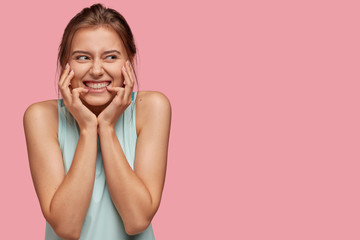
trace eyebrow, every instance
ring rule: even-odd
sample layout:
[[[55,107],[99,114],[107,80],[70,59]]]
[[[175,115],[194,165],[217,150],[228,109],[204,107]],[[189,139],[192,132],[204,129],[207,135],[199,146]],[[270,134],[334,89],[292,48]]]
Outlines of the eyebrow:
[[[109,51],[105,51],[104,54],[114,53],[118,53],[120,55],[122,54],[117,50],[107,50]]]
[[[70,55],[79,54],[86,54],[91,55],[90,52],[79,50],[75,51]],[[122,54],[117,50],[107,50],[109,51],[105,51],[103,54],[103,55],[106,54],[112,53],[116,53],[120,55]]]

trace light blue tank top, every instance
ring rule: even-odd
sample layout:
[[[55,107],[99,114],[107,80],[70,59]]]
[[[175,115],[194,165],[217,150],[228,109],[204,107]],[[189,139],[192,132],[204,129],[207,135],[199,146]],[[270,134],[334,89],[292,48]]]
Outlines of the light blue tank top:
[[[106,181],[101,152],[99,138],[98,138],[96,170],[95,178],[92,196],[88,211],[84,220],[80,240],[87,240],[153,240],[155,239],[151,223],[143,233],[135,235],[128,235],[126,234],[122,220],[113,203],[109,193]],[[59,125],[58,132],[58,139],[63,158],[65,173],[67,173],[71,165],[79,137],[79,128],[75,120],[68,111],[61,98],[58,102]],[[116,133],[127,160],[132,169],[134,170],[135,149],[137,140],[135,114],[135,101],[137,92],[132,92],[132,102],[120,117],[117,122],[115,128]],[[47,221],[46,223],[45,240],[57,240],[61,239],[56,234]]]

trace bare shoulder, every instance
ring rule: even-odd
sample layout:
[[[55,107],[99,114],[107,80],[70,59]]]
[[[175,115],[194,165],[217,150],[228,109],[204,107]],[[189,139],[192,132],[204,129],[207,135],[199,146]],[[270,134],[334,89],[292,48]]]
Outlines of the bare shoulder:
[[[58,115],[57,100],[47,100],[49,101],[44,101],[31,104],[26,110],[24,114],[23,121],[25,130],[28,128],[35,128],[40,127],[45,128],[48,130],[57,130],[58,122]]]
[[[138,91],[135,104],[136,108],[136,121],[137,131],[138,135],[145,123],[152,119],[156,119],[170,123],[171,119],[171,110],[172,112],[170,101],[166,95],[160,92],[156,91]]]
[[[171,108],[170,102],[166,95],[160,92],[156,91],[139,91],[137,94],[136,103],[136,107],[154,107],[167,108]]]

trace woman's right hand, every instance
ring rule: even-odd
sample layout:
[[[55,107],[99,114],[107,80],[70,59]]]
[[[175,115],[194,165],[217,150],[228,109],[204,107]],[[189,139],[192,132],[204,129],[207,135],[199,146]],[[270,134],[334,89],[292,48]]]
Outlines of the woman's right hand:
[[[62,95],[64,104],[69,111],[76,120],[81,130],[89,129],[93,128],[97,129],[97,119],[96,115],[92,112],[84,105],[80,99],[80,93],[87,93],[88,89],[80,87],[72,89],[70,87],[70,81],[74,76],[74,72],[72,69],[70,72],[70,66],[67,64],[60,78],[59,83],[59,88]]]

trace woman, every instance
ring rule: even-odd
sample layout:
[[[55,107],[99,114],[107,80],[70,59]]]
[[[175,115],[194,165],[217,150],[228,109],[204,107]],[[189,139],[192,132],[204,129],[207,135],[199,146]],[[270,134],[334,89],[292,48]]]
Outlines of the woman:
[[[65,30],[59,50],[58,63],[61,70],[59,89],[63,99],[46,101],[33,104],[24,113],[24,124],[30,167],[34,185],[46,223],[45,239],[154,239],[151,221],[159,207],[165,178],[171,117],[171,106],[166,96],[158,92],[145,91],[133,92],[134,81],[136,76],[133,67],[136,50],[132,33],[125,19],[116,11],[97,4],[84,9],[71,20]]]

